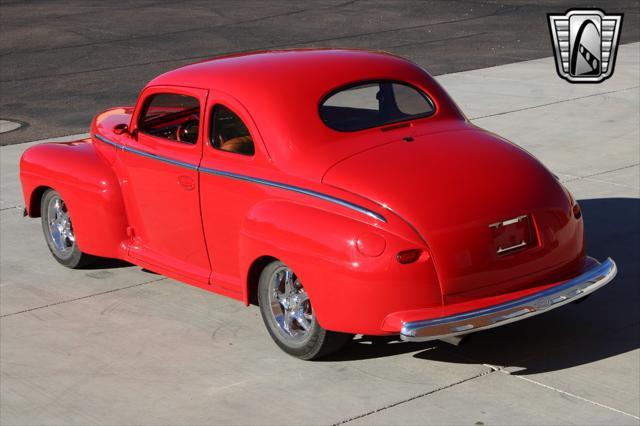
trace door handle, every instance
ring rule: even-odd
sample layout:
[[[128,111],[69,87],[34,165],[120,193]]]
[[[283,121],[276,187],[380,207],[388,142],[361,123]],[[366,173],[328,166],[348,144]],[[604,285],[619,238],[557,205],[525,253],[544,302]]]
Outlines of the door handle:
[[[177,180],[179,185],[183,187],[186,190],[190,191],[194,189],[195,187],[195,182],[193,178],[188,176],[182,175],[180,176],[179,176]]]

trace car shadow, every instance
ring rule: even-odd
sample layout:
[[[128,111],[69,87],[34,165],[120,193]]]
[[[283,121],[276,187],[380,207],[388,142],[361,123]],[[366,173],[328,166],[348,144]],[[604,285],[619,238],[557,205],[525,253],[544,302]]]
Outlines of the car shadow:
[[[634,350],[639,347],[640,313],[640,260],[640,200],[629,198],[609,198],[580,200],[584,218],[588,254],[597,259],[613,258],[618,266],[618,274],[612,283],[592,294],[581,303],[566,305],[559,309],[529,319],[471,335],[468,341],[456,346],[441,341],[417,343],[399,343],[397,337],[364,337],[350,342],[344,350],[326,361],[368,359],[415,352],[415,358],[442,362],[484,364],[506,367],[517,374],[524,375],[559,370],[594,362]]]
[[[91,270],[115,269],[129,267],[135,266],[134,265],[126,261],[118,259],[110,258],[96,257],[92,262],[78,269],[90,271]]]

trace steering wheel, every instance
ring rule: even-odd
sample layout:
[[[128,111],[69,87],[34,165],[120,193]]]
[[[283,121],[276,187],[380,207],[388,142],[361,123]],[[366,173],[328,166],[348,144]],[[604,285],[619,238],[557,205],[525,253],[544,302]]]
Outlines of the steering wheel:
[[[199,120],[189,120],[180,124],[176,132],[176,137],[178,141],[189,143],[196,143],[198,138],[199,128]]]

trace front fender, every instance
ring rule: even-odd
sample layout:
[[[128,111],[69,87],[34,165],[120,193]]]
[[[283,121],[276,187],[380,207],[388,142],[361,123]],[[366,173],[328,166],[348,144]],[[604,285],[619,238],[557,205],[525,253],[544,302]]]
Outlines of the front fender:
[[[426,248],[377,226],[326,210],[285,200],[270,200],[259,203],[251,209],[244,222],[240,237],[240,260],[246,272],[254,260],[264,256],[275,257],[291,267],[305,287],[320,325],[329,330],[360,334],[384,334],[382,327],[384,319],[389,313],[403,309],[441,305],[441,293],[435,272]],[[371,257],[361,254],[355,245],[358,238],[368,233],[375,233],[386,241],[384,251],[378,257]],[[402,266],[396,259],[397,252],[410,248],[424,248],[425,254],[418,262]],[[249,297],[247,289],[245,302]]]
[[[89,139],[74,142],[41,144],[25,150],[20,162],[20,175],[26,208],[29,216],[36,217],[40,215],[39,201],[44,188],[52,188],[59,192],[65,201],[72,220],[77,244],[83,252],[99,256],[118,258],[123,258],[125,253],[123,244],[126,240],[127,219],[118,180],[108,163],[97,151]]]

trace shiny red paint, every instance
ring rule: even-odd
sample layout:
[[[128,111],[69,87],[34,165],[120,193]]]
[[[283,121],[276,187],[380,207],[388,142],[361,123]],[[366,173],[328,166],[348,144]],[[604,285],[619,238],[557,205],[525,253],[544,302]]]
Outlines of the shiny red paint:
[[[320,325],[329,330],[366,334],[398,333],[403,322],[449,315],[524,296],[577,275],[584,266],[583,224],[567,191],[542,164],[522,149],[469,123],[445,91],[421,68],[401,58],[383,53],[348,50],[296,50],[229,56],[186,66],[159,76],[145,87],[135,107],[115,108],[97,115],[92,123],[90,139],[64,144],[44,144],[28,149],[21,160],[21,177],[28,215],[39,216],[39,198],[44,188],[55,188],[66,201],[81,251],[91,254],[122,259],[197,286],[250,303],[254,300],[256,279],[265,259],[279,259],[293,269],[305,285]],[[427,93],[437,108],[432,116],[397,125],[346,133],[332,130],[319,119],[318,104],[331,91],[346,84],[370,80],[395,80],[408,83]],[[200,101],[201,115],[198,144],[181,144],[137,132],[137,119],[148,96],[163,92],[192,95]],[[255,142],[255,156],[245,156],[214,149],[207,141],[211,131],[211,113],[215,105],[226,105],[245,122]],[[528,214],[532,234],[529,248],[502,255],[496,253],[498,238],[489,224]],[[237,177],[237,175],[285,184],[344,200],[383,216],[386,222],[322,198]],[[398,262],[398,252],[421,249],[419,259],[407,264]],[[155,156],[178,161],[181,165],[149,157]],[[115,127],[124,123],[128,132]]]

